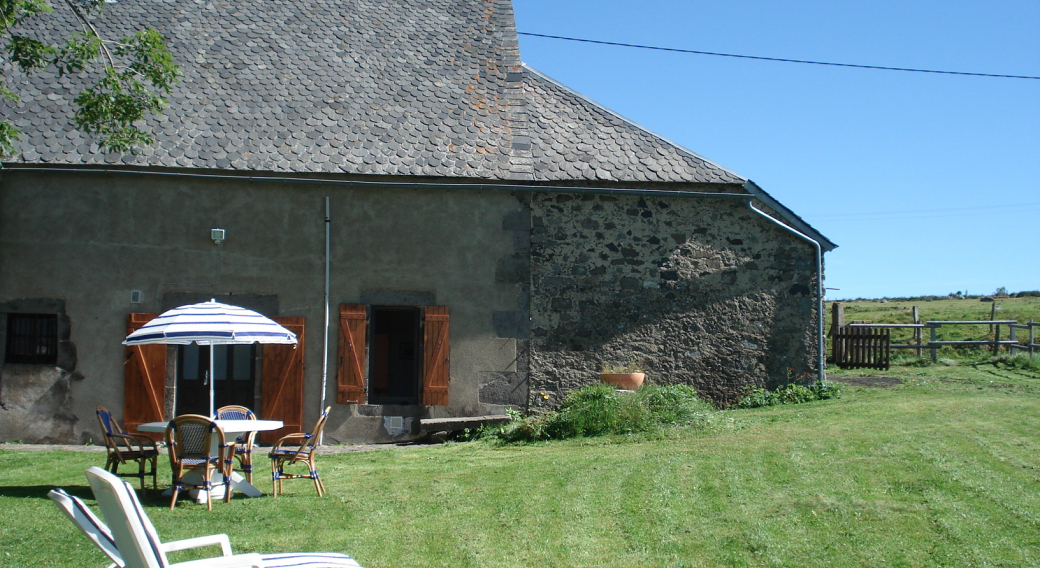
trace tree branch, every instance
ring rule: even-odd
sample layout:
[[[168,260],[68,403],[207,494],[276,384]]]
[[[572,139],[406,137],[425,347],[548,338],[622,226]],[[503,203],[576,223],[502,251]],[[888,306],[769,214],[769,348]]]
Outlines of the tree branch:
[[[94,26],[89,21],[84,14],[80,12],[79,8],[74,5],[71,0],[65,0],[65,2],[85,27],[89,29],[92,34],[99,40],[100,46],[109,62],[109,66],[115,68],[115,62],[111,53],[105,45],[104,40]]]

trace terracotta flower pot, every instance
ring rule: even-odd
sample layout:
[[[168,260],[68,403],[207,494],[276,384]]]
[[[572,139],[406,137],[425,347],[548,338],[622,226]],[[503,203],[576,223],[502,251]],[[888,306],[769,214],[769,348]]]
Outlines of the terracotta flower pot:
[[[602,382],[613,385],[618,389],[631,390],[637,390],[642,384],[645,378],[645,373],[601,373],[600,378]]]

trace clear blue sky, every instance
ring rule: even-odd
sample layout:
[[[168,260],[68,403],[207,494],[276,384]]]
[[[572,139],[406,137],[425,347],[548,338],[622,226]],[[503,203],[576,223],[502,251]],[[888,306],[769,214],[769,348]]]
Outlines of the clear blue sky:
[[[525,63],[612,110],[726,168],[751,179],[840,246],[825,257],[830,299],[943,294],[959,291],[990,293],[1002,286],[1013,292],[1040,288],[1040,80],[982,78],[826,67],[661,52],[520,36],[521,55]],[[881,66],[1040,76],[1040,0],[919,0],[842,2],[830,0],[628,0],[514,0],[518,31],[692,50]]]

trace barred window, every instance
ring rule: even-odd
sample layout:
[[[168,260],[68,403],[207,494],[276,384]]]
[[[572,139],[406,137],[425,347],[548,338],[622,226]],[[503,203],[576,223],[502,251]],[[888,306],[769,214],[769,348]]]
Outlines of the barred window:
[[[57,314],[31,314],[9,313],[7,317],[8,323],[5,362],[12,364],[37,364],[52,365],[57,363],[58,346],[57,335]]]

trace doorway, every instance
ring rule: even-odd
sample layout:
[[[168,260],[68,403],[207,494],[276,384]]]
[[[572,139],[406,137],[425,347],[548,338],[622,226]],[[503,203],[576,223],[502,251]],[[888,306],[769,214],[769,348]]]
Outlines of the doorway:
[[[420,307],[389,307],[373,306],[371,314],[372,326],[370,365],[369,404],[380,404],[415,405],[419,403],[421,364]]]
[[[259,414],[260,408],[255,408],[256,366],[256,344],[214,346],[214,409],[231,404],[249,407]],[[209,415],[209,395],[210,347],[192,344],[178,347],[175,415],[192,414]]]

